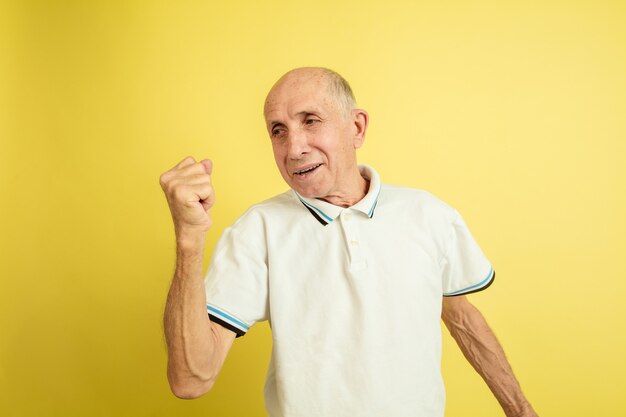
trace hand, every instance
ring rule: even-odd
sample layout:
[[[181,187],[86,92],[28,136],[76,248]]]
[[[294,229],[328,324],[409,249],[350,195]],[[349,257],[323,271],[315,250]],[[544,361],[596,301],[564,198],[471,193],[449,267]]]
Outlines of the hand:
[[[187,157],[171,169],[160,175],[160,184],[166,196],[175,227],[177,238],[182,234],[191,233],[200,233],[205,234],[210,229],[212,222],[209,212],[214,203],[215,197],[211,181],[212,163],[208,158],[197,163],[193,157]]]

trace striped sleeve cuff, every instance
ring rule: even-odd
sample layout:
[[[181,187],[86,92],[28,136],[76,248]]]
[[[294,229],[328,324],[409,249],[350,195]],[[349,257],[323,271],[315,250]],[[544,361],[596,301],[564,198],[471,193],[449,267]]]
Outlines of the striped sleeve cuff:
[[[240,337],[246,334],[250,327],[241,321],[237,319],[231,315],[211,305],[207,305],[207,309],[210,320],[236,333],[236,337]]]
[[[490,270],[486,277],[480,282],[476,284],[463,289],[448,293],[444,293],[443,296],[447,297],[452,296],[456,296],[469,294],[481,291],[489,287],[493,282],[495,278],[495,272],[491,267]]]

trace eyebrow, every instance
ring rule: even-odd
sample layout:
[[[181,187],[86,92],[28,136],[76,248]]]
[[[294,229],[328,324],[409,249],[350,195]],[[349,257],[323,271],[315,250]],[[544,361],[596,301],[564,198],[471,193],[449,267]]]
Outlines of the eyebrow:
[[[310,109],[306,110],[303,110],[295,114],[295,116],[299,116],[314,115],[320,117],[321,117],[318,110],[316,109]],[[278,125],[285,124],[281,121],[277,120],[272,120],[274,121],[270,121],[269,125],[270,129]]]

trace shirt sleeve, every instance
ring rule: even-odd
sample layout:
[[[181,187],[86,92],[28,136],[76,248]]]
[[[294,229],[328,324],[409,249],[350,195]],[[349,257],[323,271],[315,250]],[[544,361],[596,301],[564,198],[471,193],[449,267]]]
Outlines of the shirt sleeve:
[[[243,336],[255,322],[268,319],[268,274],[266,250],[264,235],[264,228],[261,217],[247,212],[234,224],[225,230],[217,244],[208,270],[205,279],[205,288],[208,314],[211,320],[235,332],[238,337]]]
[[[449,296],[464,295],[486,289],[494,281],[495,273],[490,263],[476,242],[459,213],[454,210],[454,217],[451,223],[450,235],[445,254],[442,260],[443,268],[443,296]]]

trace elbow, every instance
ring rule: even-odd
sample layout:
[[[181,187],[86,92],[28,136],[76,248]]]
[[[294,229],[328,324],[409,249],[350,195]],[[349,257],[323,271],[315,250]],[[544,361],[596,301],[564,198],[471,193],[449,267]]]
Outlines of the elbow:
[[[200,397],[207,393],[212,389],[216,379],[212,377],[208,378],[200,378],[196,376],[185,376],[177,375],[172,372],[168,372],[168,380],[171,392],[177,397],[181,399],[195,399]]]
[[[184,383],[170,381],[170,388],[173,394],[177,397],[181,399],[196,399],[202,396],[207,393],[212,389],[213,385],[213,381],[206,381],[202,383],[188,383],[190,382]]]

